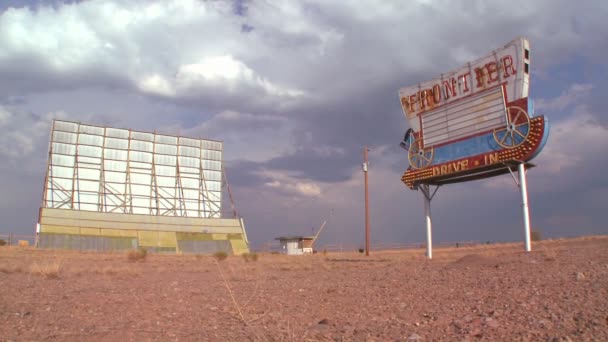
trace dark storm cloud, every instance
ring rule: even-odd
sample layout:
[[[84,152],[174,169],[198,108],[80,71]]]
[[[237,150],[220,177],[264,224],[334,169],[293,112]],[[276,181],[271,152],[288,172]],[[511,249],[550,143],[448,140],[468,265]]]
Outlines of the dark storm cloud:
[[[9,8],[18,8],[27,7],[34,10],[40,7],[45,6],[51,6],[55,7],[67,4],[79,3],[86,0],[3,0],[0,4],[0,11],[5,10]]]
[[[262,169],[260,163],[240,160],[241,161],[230,161],[226,162],[226,174],[229,184],[234,187],[247,186],[259,186],[271,180],[270,178],[263,176],[259,174]]]
[[[297,178],[304,178],[324,182],[335,182],[344,181],[350,178],[352,171],[358,164],[359,160],[354,153],[334,153],[325,155],[309,148],[302,148],[291,154],[272,159],[262,165],[270,169],[289,171],[290,175]]]
[[[60,72],[47,65],[45,60],[37,56],[32,56],[25,55],[10,59],[4,58],[0,64],[0,74],[2,78],[2,82],[0,82],[0,99],[4,99],[18,97],[23,98],[28,94],[43,93],[51,91],[55,92],[77,90],[83,87],[94,88],[120,89],[123,91],[134,91],[133,87],[121,77],[114,74],[114,71],[99,66],[89,67],[78,70],[73,70],[69,72]]]
[[[324,2],[223,1],[137,2],[108,0],[84,2],[75,6],[16,11],[0,16],[0,102],[8,113],[1,133],[16,137],[4,144],[15,164],[30,165],[37,174],[26,176],[2,168],[3,187],[15,191],[26,189],[24,198],[3,197],[2,218],[13,227],[29,226],[39,201],[49,128],[23,129],[61,114],[72,120],[223,140],[228,177],[253,241],[272,239],[279,230],[305,234],[331,206],[337,210],[327,241],[338,242],[342,239],[360,240],[362,188],[360,182],[363,145],[371,146],[370,158],[374,236],[377,241],[423,241],[422,196],[399,182],[408,159],[398,145],[407,126],[400,108],[397,89],[438,76],[521,35],[531,39],[533,63],[532,96],[543,99],[556,134],[538,161],[539,167],[529,172],[533,224],[557,235],[567,231],[567,218],[584,216],[588,226],[600,227],[603,211],[601,199],[606,197],[604,170],[608,160],[596,157],[602,151],[589,151],[587,137],[608,146],[592,122],[605,122],[605,68],[588,68],[592,61],[598,65],[606,54],[605,3],[537,1],[491,2],[472,1],[392,2],[363,3],[356,1]],[[437,241],[469,239],[520,239],[522,227],[517,188],[501,178],[497,184],[480,182],[441,188],[433,205]],[[582,95],[572,102],[573,89],[591,89],[592,95]],[[585,181],[573,182],[571,175],[583,176]],[[578,211],[569,196],[585,207]],[[44,113],[33,119],[22,113]],[[13,149],[29,153],[10,154]],[[31,208],[19,213],[15,208]]]

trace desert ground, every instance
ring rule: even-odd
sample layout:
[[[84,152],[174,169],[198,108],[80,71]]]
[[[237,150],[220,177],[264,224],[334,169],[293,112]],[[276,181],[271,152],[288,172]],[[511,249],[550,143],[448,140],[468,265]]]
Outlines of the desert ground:
[[[0,340],[5,341],[429,341],[608,341],[608,236],[536,242],[531,253],[524,253],[522,244],[501,244],[435,249],[433,261],[425,260],[424,249],[373,251],[369,258],[355,251],[346,253],[319,253],[307,256],[290,256],[260,253],[256,262],[232,255],[222,262],[211,256],[189,255],[147,255],[144,260],[130,261],[126,253],[104,253],[39,250],[32,248],[0,247]]]

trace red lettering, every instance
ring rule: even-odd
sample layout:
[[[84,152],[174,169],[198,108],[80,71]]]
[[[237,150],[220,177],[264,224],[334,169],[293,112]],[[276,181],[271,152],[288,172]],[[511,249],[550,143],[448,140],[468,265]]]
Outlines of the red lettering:
[[[426,90],[422,90],[417,93],[418,97],[418,101],[419,107],[420,110],[424,110],[426,107],[426,103],[425,105],[426,99]]]
[[[439,84],[435,84],[432,89],[433,100],[434,104],[439,104],[441,100],[441,91],[440,86]]]
[[[470,73],[466,73],[462,75],[459,75],[458,77],[459,81],[460,81],[464,88],[462,90],[463,93],[469,91],[467,79],[467,77],[470,77]]]
[[[452,78],[452,79],[443,81],[443,85],[445,90],[445,95],[446,99],[449,99],[451,97],[456,96],[456,80]]]
[[[485,65],[486,71],[487,69],[488,79],[488,84],[498,81],[498,72],[496,62],[490,62]]]
[[[414,111],[415,113],[415,106],[414,108],[416,101],[416,95],[411,95],[410,94],[408,103],[409,105],[409,111],[413,113]]]
[[[432,89],[425,89],[419,92],[419,106],[422,111],[428,107],[433,107],[433,98]]]
[[[511,75],[515,75],[516,71],[513,65],[513,61],[512,56],[508,55],[502,58],[502,62],[504,73],[504,74],[503,78],[507,78]],[[511,70],[511,74],[509,74],[509,69]]]
[[[474,70],[476,78],[477,83],[476,87],[481,87],[485,86],[485,72],[484,68],[475,68]]]

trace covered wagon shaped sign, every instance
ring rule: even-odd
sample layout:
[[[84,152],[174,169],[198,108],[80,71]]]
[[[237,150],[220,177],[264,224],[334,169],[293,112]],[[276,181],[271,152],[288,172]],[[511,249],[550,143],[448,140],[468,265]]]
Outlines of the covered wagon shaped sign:
[[[525,249],[530,252],[530,223],[527,194],[526,169],[533,166],[530,162],[542,149],[547,141],[549,132],[548,121],[544,116],[534,114],[533,104],[528,96],[530,75],[530,47],[526,38],[517,38],[504,46],[479,59],[429,81],[400,89],[399,96],[403,112],[410,126],[400,145],[407,151],[408,167],[401,179],[410,189],[421,190],[424,196],[427,231],[427,256],[432,259],[431,218],[430,203],[440,185],[476,180],[511,173],[521,191],[525,231]],[[519,181],[515,176],[514,171],[519,173]],[[431,186],[436,186],[435,191],[431,191]]]
[[[401,180],[412,189],[417,188],[417,184],[433,184],[438,185],[479,179],[509,172],[507,166],[529,161],[541,151],[548,137],[548,121],[542,116],[534,116],[533,104],[528,97],[530,72],[530,50],[528,41],[524,38],[518,38],[499,49],[454,71],[444,74],[432,80],[400,89],[399,94],[402,108],[410,127],[400,145],[407,150],[409,165]]]

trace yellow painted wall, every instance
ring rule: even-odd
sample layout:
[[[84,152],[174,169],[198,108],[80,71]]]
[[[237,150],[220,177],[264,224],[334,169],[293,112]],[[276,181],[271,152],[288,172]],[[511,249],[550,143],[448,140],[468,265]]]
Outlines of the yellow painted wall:
[[[161,247],[177,247],[176,234],[175,232],[158,232],[158,246]]]
[[[227,240],[228,238],[227,234],[212,234],[212,239],[215,240]]]
[[[150,247],[157,247],[158,245],[158,232],[150,231],[138,231],[138,242],[139,246]]]
[[[86,235],[95,236],[99,236],[100,234],[100,229],[96,228],[80,228],[80,235]]]
[[[245,238],[245,232],[239,219],[211,219],[180,217],[171,217],[125,214],[91,212],[63,209],[42,208],[40,219],[40,233],[92,236],[119,237],[136,237],[140,247],[177,248],[177,240],[209,240],[222,241],[229,240],[234,254],[241,254],[249,251]]]
[[[128,230],[112,229],[101,229],[100,233],[101,233],[102,236],[115,237],[137,237],[137,231]]]
[[[80,233],[80,227],[68,226],[67,226],[45,225],[43,232],[62,234],[70,234],[79,235]]]
[[[233,250],[234,255],[240,255],[244,253],[248,253],[249,249],[246,243],[242,240],[230,240],[231,245]]]

